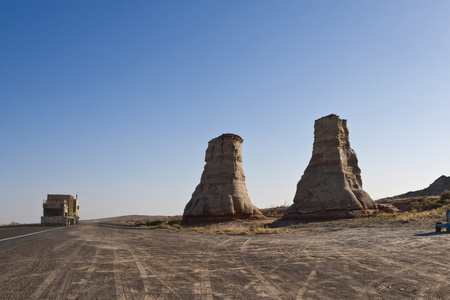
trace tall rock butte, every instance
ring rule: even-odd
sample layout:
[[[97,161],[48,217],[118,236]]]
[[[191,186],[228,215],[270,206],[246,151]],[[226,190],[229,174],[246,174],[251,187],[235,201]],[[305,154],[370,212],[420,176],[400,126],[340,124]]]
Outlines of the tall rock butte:
[[[251,202],[247,192],[242,161],[242,153],[241,146],[243,139],[237,135],[231,134],[224,134],[208,142],[205,158],[206,165],[202,174],[200,183],[196,188],[185,208],[181,224],[210,223],[228,221],[238,219],[250,219],[254,218],[263,219],[265,218],[258,209]]]
[[[362,188],[361,171],[358,165],[356,153],[350,148],[349,135],[346,120],[341,119],[336,115],[332,114],[315,121],[314,132],[314,141],[312,157],[303,175],[298,183],[293,205],[288,208],[282,220],[319,220],[361,217],[368,216],[377,210],[376,204]]]

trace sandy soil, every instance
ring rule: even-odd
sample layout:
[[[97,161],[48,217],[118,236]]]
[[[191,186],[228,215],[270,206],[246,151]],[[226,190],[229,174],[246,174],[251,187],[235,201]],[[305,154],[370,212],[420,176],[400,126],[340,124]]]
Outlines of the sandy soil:
[[[431,224],[408,224],[392,226],[379,224],[353,225],[343,222],[316,224],[276,234],[266,235],[218,235],[129,228],[111,224],[81,224],[67,234],[46,239],[2,253],[0,260],[0,299],[448,299],[450,294],[450,267],[448,257],[450,233],[435,234]]]

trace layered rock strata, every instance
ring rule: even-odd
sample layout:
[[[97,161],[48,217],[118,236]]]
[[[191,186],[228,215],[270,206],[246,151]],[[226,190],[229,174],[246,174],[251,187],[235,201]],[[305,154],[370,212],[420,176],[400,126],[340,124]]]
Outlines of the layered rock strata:
[[[350,148],[349,135],[346,120],[342,120],[336,115],[332,114],[315,121],[314,132],[314,141],[312,157],[303,175],[298,183],[293,205],[288,208],[282,220],[321,220],[360,217],[368,216],[377,210],[376,204],[362,188],[361,171],[358,165],[357,157],[354,150]]]
[[[224,134],[208,142],[205,158],[206,164],[203,171],[200,183],[196,188],[190,200],[185,208],[181,224],[208,223],[220,222],[238,219],[264,218],[260,211],[251,202],[247,192],[242,161],[242,153],[241,146],[243,139],[237,135],[231,134]]]

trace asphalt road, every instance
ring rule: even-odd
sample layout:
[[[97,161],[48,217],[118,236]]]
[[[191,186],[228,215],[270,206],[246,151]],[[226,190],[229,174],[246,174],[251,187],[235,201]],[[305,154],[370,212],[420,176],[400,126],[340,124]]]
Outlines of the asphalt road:
[[[130,229],[118,226],[86,224],[57,230],[58,234],[48,237],[38,234],[41,239],[0,253],[0,299],[448,299],[450,294],[450,270],[448,256],[450,233],[436,234],[429,232],[434,228],[409,226],[392,228],[381,225],[368,227],[324,227],[318,226],[270,235],[221,235],[173,232],[143,229]]]
[[[26,225],[6,227],[0,227],[0,254],[7,250],[13,249],[17,247],[29,244],[37,241],[64,233],[69,230],[73,230],[73,227],[43,227],[38,224],[29,224],[31,225]]]

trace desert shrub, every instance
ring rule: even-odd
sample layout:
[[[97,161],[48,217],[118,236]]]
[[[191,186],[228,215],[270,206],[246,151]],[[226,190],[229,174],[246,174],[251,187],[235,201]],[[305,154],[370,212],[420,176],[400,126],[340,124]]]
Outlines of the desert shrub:
[[[147,220],[144,224],[144,225],[149,226],[158,226],[164,223],[168,223],[166,221],[162,220]]]
[[[359,218],[351,220],[351,221],[359,223],[377,223],[398,222],[402,223],[413,222],[418,222],[429,221],[433,222],[437,220],[441,220],[445,215],[446,209],[448,209],[450,205],[444,205],[437,208],[418,211],[419,210],[407,211],[399,213],[386,213],[382,212],[375,214],[368,218]]]
[[[180,225],[182,217],[180,216],[172,216],[168,217],[160,217],[145,219],[141,219],[129,220],[121,222],[121,224],[130,226],[143,227],[141,228],[163,229],[174,229],[174,230],[178,229],[182,226]]]
[[[282,217],[289,206],[287,205],[281,205],[283,206],[278,206],[269,208],[261,209],[262,214],[266,217],[276,218],[280,218]]]
[[[197,227],[185,228],[185,231],[192,232],[208,234],[215,234],[238,235],[243,235],[264,234],[274,234],[279,233],[278,229],[269,228],[263,225],[247,226],[241,226],[222,224],[214,224],[210,225]]]
[[[444,203],[437,201],[425,201],[422,203],[417,203],[413,205],[413,211],[427,211],[439,208],[443,206],[444,204]]]
[[[168,224],[168,225],[172,226],[177,225],[181,225],[181,219],[177,219],[179,220],[171,220],[167,222]]]
[[[445,190],[445,192],[444,190],[440,196],[440,200],[446,200],[450,199],[450,192],[449,190]]]
[[[446,204],[448,200],[443,200],[438,196],[427,196],[429,197],[411,198],[410,201],[411,206],[409,210],[410,211],[427,211],[436,209],[440,208]]]

